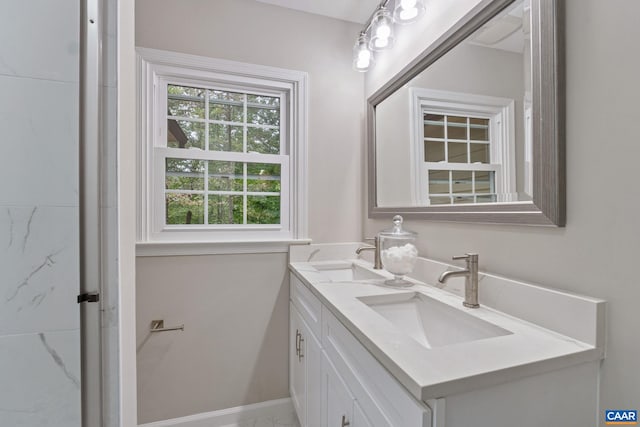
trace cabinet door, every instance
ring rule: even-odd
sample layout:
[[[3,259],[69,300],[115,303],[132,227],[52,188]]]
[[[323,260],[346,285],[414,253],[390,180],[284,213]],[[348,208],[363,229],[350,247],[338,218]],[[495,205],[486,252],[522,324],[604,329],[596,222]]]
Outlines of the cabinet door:
[[[322,427],[354,427],[353,420],[354,399],[346,385],[335,369],[332,363],[325,356],[323,359],[323,384]]]
[[[290,391],[292,401],[300,423],[302,427],[307,426],[306,399],[306,388],[305,357],[300,357],[301,351],[301,341],[303,344],[303,325],[302,320],[294,305],[290,303],[290,309],[289,362],[289,369]]]
[[[357,401],[354,404],[353,422],[351,427],[373,427],[373,425],[365,415],[363,411]]]
[[[306,379],[306,427],[321,427],[321,417],[322,409],[321,405],[322,393],[322,351],[320,341],[313,335],[308,326],[303,319],[303,359],[305,359]]]

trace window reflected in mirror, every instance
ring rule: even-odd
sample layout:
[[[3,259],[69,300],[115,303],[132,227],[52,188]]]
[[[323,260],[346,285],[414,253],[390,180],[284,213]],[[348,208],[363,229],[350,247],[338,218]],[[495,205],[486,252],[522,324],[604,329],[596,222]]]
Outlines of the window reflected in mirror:
[[[531,108],[532,86],[531,73],[530,7],[528,1],[520,0],[513,3],[399,89],[377,105],[375,111],[375,125],[376,207],[393,207],[445,205],[530,201],[532,188],[531,146]]]

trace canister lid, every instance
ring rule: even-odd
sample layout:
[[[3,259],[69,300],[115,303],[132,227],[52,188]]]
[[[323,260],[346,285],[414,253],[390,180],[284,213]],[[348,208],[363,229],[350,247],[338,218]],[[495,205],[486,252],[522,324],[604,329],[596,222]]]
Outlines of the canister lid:
[[[393,218],[393,227],[390,229],[381,231],[379,234],[383,237],[400,238],[416,238],[418,233],[402,228],[403,221],[403,217],[399,215],[395,215]]]

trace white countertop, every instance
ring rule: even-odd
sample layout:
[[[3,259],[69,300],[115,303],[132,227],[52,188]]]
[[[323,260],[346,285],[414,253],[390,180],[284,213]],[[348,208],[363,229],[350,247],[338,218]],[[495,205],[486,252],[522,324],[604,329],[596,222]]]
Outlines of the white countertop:
[[[462,297],[445,290],[414,280],[414,285],[407,288],[391,288],[384,285],[382,280],[354,282],[332,282],[312,265],[318,262],[293,262],[289,263],[291,270],[406,389],[416,398],[424,401],[515,380],[524,377],[554,370],[585,362],[593,361],[604,358],[604,348],[587,343],[485,306],[475,309],[462,307]],[[396,294],[402,292],[418,292],[511,332],[510,334],[435,348],[426,348],[358,299],[360,297],[389,294]],[[371,270],[371,264],[362,260],[343,260],[326,262],[349,261]],[[595,323],[603,323],[603,309],[597,308],[598,318]],[[374,270],[379,274],[392,277],[387,271]],[[583,306],[588,299],[577,296]],[[599,300],[593,300],[593,304],[605,304]],[[571,295],[562,294],[562,298],[571,298]]]

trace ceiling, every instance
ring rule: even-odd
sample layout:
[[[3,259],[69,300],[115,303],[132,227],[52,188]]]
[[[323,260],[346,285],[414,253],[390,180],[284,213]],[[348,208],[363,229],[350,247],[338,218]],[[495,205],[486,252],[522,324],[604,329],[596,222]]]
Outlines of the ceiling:
[[[493,18],[467,39],[467,43],[523,54],[524,50],[525,42],[529,43],[525,37],[525,33],[529,34],[530,8],[521,1],[516,1],[514,4]]]
[[[380,3],[380,0],[255,0],[260,2],[297,10],[314,14],[322,15],[338,19],[357,23],[364,24]]]

